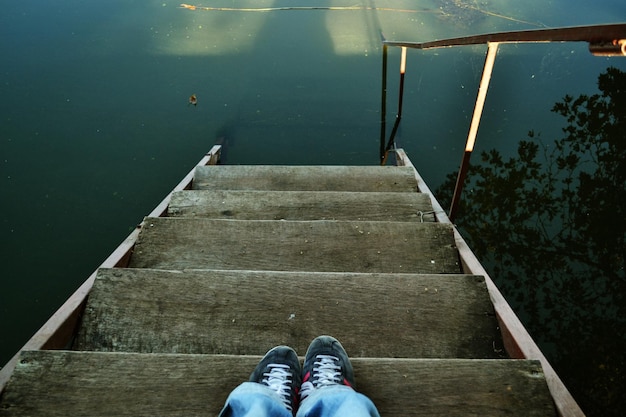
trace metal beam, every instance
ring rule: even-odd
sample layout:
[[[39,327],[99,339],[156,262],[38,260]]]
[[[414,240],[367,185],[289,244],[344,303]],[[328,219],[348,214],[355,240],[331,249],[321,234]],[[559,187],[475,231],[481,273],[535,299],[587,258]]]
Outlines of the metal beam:
[[[492,73],[498,49],[498,43],[489,43],[482,75],[472,119],[466,142],[465,152],[460,166],[449,214],[449,218],[453,222],[455,218],[465,179],[469,166],[470,159],[474,146],[481,118]]]
[[[428,49],[468,45],[480,45],[490,43],[530,43],[553,42],[588,42],[592,44],[603,44],[626,39],[626,22],[617,24],[580,26],[549,29],[540,29],[502,32],[445,39],[427,42],[383,41],[384,45],[420,49]],[[620,45],[625,45],[624,41]]]

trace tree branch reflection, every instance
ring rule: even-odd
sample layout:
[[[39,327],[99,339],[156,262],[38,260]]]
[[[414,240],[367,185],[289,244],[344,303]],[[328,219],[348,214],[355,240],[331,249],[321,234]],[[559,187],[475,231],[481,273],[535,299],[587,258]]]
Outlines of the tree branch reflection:
[[[599,94],[574,96],[567,95],[553,106],[552,111],[564,118],[563,137],[549,141],[533,130],[519,143],[516,156],[507,159],[496,149],[481,153],[481,163],[470,168],[466,190],[457,219],[460,229],[501,289],[553,363],[588,415],[621,415],[626,406],[622,393],[626,387],[626,157],[626,73],[610,66],[598,79]],[[449,175],[437,193],[444,206],[450,202],[456,173]]]

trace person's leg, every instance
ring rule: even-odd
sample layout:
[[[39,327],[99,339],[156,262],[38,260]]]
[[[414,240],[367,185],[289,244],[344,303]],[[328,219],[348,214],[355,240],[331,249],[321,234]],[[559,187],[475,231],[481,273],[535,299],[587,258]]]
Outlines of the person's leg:
[[[303,368],[303,377],[300,396],[302,400],[296,417],[331,417],[335,416],[350,417],[379,417],[379,413],[371,400],[366,396],[355,391],[355,382],[353,369],[345,350],[338,340],[329,336],[320,336],[311,343],[305,357]]]
[[[269,351],[259,363],[250,377],[250,382],[245,382],[231,392],[219,417],[241,417],[245,416],[266,417],[292,417],[298,398],[298,390],[300,386],[301,372],[299,360],[296,353],[290,347],[280,346]]]
[[[366,396],[357,392],[351,387],[337,385],[334,387],[326,387],[318,389],[312,393],[302,402],[296,417],[331,417],[335,416],[350,417],[379,417],[379,414],[373,402]]]
[[[267,386],[253,382],[245,382],[233,390],[226,401],[225,405],[220,414],[220,417],[238,417],[251,416],[260,417],[292,417],[292,412],[285,406],[280,397],[275,391]]]

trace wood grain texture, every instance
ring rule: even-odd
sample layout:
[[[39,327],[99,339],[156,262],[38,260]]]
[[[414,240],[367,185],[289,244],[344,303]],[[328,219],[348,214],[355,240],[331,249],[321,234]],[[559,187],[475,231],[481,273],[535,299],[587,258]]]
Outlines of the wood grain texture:
[[[230,391],[247,379],[259,360],[259,356],[138,354],[50,351],[24,351],[0,403],[0,417],[29,416],[217,416]],[[353,359],[357,389],[372,399],[382,416],[517,416],[524,417],[555,416],[554,408],[539,364],[534,361],[501,360]]]
[[[249,220],[356,220],[379,221],[424,221],[433,222],[435,218],[429,196],[417,192],[397,193],[363,192],[267,191],[216,190],[179,191],[173,194],[168,210],[168,216],[177,217],[202,217],[218,219]]]
[[[356,357],[489,358],[502,357],[499,349],[501,342],[493,309],[482,277],[461,275],[363,274],[227,271],[193,271],[177,272],[125,269],[100,269],[88,302],[74,348],[80,350],[125,351],[133,352],[263,354],[275,345],[285,344],[304,352],[311,340],[321,334],[335,334]]]
[[[192,189],[270,190],[287,191],[336,191],[389,192],[416,192],[417,186],[411,167],[377,166],[274,166],[252,165],[197,166]]]
[[[323,221],[258,221],[173,218],[146,218],[129,265],[138,268],[171,269],[230,269],[340,272],[459,273],[460,269],[451,226],[435,223]]]

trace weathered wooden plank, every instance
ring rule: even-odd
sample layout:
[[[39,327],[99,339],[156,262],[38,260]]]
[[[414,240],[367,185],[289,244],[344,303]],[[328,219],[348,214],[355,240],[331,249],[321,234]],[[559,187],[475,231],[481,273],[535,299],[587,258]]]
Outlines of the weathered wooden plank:
[[[229,271],[194,271],[176,272],[136,269],[101,269],[87,304],[74,349],[83,350],[178,353],[263,354],[275,344],[285,344],[304,352],[312,339],[321,334],[340,335],[345,347],[357,356],[370,357],[489,358],[502,357],[500,336],[490,300],[482,277],[463,275],[365,274]]]
[[[22,356],[0,402],[0,416],[119,416],[214,416],[218,414],[231,390],[247,379],[261,357],[255,356],[131,354],[54,351],[25,351]],[[352,359],[358,390],[370,397],[384,416],[513,416],[535,417],[556,416],[539,363],[533,361],[498,360],[357,359]]]
[[[429,196],[421,193],[395,193],[361,192],[260,191],[220,190],[202,190],[198,191],[182,191],[173,194],[168,210],[168,216],[179,217],[199,217],[244,220],[358,220],[381,221],[434,221],[434,215]]]
[[[477,360],[407,359],[374,358],[352,360],[355,371],[357,388],[372,399],[383,416],[482,416],[555,416],[556,412],[546,384],[540,363],[536,361],[516,360]]]
[[[165,269],[186,269],[190,268],[268,270],[300,270],[305,271],[447,273],[459,273],[458,255],[454,243],[451,226],[435,223],[323,221],[263,221],[172,218],[146,218],[130,262],[130,267]]]
[[[416,192],[417,186],[412,170],[408,167],[380,166],[275,166],[253,165],[222,165],[214,166],[197,167],[194,178],[193,189],[271,190],[284,191],[363,191],[394,192]]]

